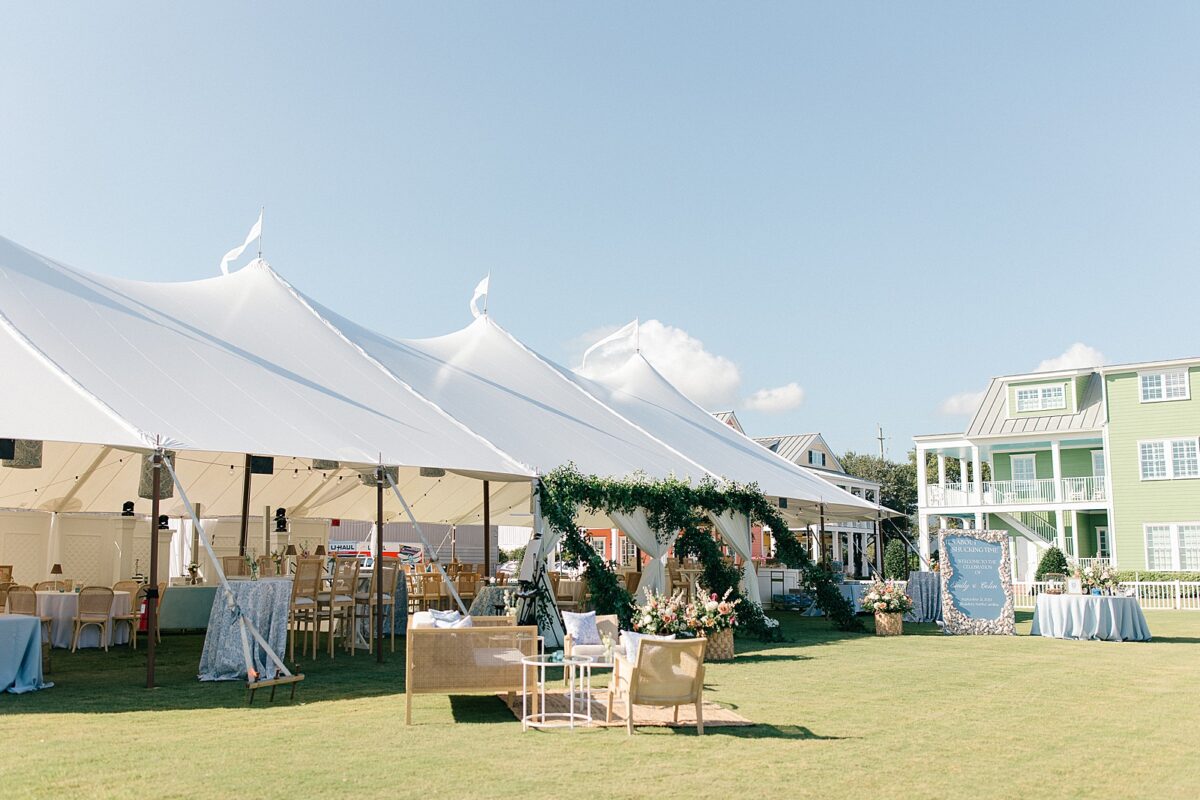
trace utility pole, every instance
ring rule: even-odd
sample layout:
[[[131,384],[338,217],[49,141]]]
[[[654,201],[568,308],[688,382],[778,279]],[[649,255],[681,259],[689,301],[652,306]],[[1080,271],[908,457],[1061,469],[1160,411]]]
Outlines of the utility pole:
[[[879,443],[879,458],[883,460],[885,456],[885,442],[887,437],[885,437],[881,424],[877,423],[877,436],[875,437]]]

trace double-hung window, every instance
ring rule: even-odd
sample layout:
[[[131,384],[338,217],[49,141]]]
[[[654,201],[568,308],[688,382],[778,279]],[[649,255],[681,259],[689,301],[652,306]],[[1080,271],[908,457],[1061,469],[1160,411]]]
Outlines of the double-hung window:
[[[1200,442],[1194,437],[1174,439],[1158,440],[1138,442],[1140,474],[1142,480],[1188,479],[1200,477]]]
[[[1189,378],[1187,369],[1179,369],[1166,371],[1139,373],[1140,401],[1144,403],[1180,400],[1186,400],[1190,398]]]
[[[1147,569],[1152,570],[1177,571],[1184,570],[1190,571],[1200,569],[1200,522],[1188,522],[1186,523],[1157,523],[1144,525],[1146,547]]]

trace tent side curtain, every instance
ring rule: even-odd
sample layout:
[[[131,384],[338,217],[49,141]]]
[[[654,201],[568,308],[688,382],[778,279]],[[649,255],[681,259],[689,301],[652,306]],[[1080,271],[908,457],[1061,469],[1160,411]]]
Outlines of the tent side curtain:
[[[638,590],[640,596],[645,599],[653,592],[662,593],[670,590],[666,569],[667,556],[677,537],[678,532],[671,532],[662,542],[651,527],[644,509],[639,508],[627,513],[614,510],[608,512],[612,520],[650,559],[643,571],[643,575]]]

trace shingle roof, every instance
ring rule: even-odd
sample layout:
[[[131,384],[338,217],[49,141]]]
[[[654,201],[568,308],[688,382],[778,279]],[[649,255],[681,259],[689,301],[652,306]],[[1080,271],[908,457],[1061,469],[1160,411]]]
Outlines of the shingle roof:
[[[1052,415],[1011,418],[1008,413],[1008,380],[1003,378],[993,378],[977,411],[966,431],[966,437],[988,436],[1030,433],[1099,430],[1105,421],[1102,395],[1101,376],[1093,372],[1089,377],[1083,393],[1078,412],[1070,414]]]

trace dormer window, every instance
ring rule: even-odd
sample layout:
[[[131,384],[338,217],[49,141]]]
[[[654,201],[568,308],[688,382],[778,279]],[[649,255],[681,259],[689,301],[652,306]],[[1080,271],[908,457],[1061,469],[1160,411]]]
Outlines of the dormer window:
[[[808,460],[810,465],[822,467],[826,467],[826,458],[825,453],[813,450],[808,450]]]
[[[1188,378],[1188,371],[1184,369],[1139,373],[1140,399],[1141,403],[1180,400],[1186,400],[1190,398],[1190,390]]]
[[[1016,409],[1018,413],[1047,410],[1066,409],[1066,399],[1064,386],[1060,384],[1050,385],[1022,387],[1016,388]]]

